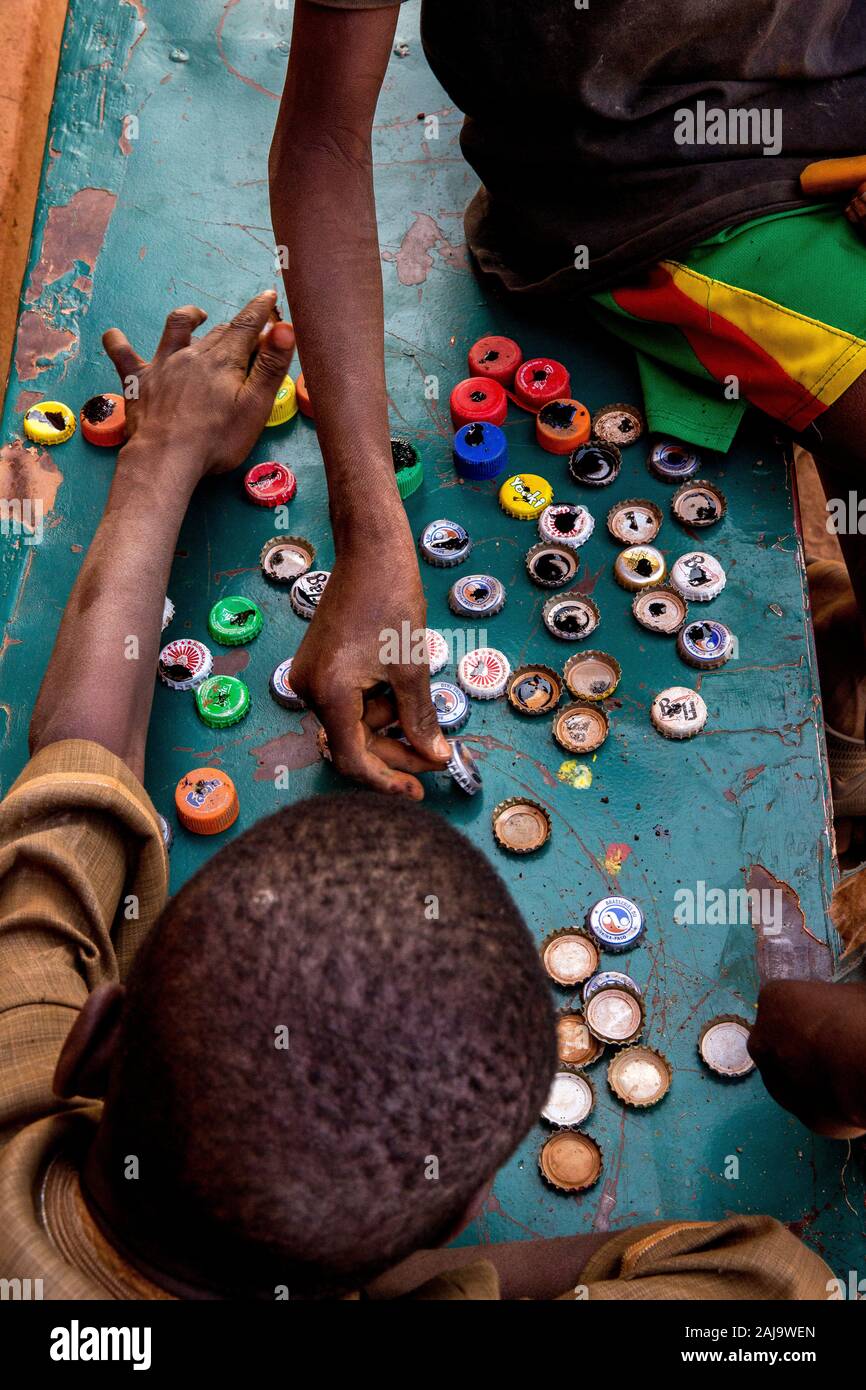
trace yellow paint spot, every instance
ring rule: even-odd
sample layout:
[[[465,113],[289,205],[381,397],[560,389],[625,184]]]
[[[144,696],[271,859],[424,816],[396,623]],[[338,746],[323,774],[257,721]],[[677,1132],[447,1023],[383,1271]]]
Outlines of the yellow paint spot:
[[[622,854],[620,850],[611,846],[603,862],[604,867],[607,873],[614,876],[618,874],[622,867]]]
[[[561,764],[557,774],[560,781],[577,789],[588,789],[592,784],[592,772],[588,765],[571,760],[567,760]]]

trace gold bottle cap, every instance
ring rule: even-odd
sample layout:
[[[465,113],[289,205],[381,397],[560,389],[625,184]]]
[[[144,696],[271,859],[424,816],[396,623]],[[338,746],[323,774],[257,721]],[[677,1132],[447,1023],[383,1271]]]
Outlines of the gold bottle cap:
[[[557,1053],[560,1063],[566,1066],[580,1068],[590,1065],[599,1058],[603,1050],[603,1044],[589,1031],[583,1012],[565,1009],[557,1014],[556,1023]]]
[[[616,689],[622,676],[622,670],[616,658],[609,654],[598,650],[586,650],[575,653],[566,660],[563,670],[564,679],[569,691],[577,700],[600,701],[610,697]]]
[[[670,1088],[672,1077],[672,1069],[669,1062],[660,1052],[641,1045],[624,1048],[615,1054],[608,1066],[607,1079],[611,1090],[624,1103],[637,1108],[647,1108],[661,1100]]]
[[[553,1187],[564,1192],[582,1191],[592,1187],[599,1180],[603,1165],[602,1152],[596,1141],[584,1133],[564,1130],[555,1134],[546,1141],[539,1154],[539,1165],[542,1176]]]
[[[552,934],[542,943],[541,950],[542,962],[549,976],[558,984],[567,988],[579,985],[596,971],[599,961],[599,949],[586,932],[576,927],[570,927]]]
[[[660,551],[652,545],[632,545],[621,551],[614,564],[614,577],[620,586],[632,592],[661,585],[666,575],[666,562]]]
[[[585,754],[594,752],[606,741],[610,728],[608,717],[605,712],[598,704],[582,703],[567,704],[554,718],[552,728],[553,738],[564,751]]]
[[[493,809],[492,824],[494,836],[501,848],[516,854],[532,853],[543,846],[551,835],[551,821],[547,809],[527,797],[515,797],[502,802]]]

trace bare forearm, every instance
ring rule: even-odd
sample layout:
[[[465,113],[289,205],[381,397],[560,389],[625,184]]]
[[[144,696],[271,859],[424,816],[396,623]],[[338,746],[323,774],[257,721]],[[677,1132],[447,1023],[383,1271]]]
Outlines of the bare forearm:
[[[133,442],[122,451],[106,509],[65,609],[52,655],[39,693],[30,726],[30,752],[67,737],[95,740],[124,760],[139,778],[143,773],[146,736],[153,695],[165,594],[177,537],[195,480],[184,481],[182,472],[168,476]]]

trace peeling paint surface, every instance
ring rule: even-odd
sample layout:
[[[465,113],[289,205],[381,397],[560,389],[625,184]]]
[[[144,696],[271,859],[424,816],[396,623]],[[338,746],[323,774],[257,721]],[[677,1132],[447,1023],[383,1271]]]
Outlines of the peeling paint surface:
[[[535,940],[575,921],[605,892],[634,897],[648,918],[644,944],[612,965],[632,972],[647,1000],[646,1042],[663,1050],[675,1067],[671,1092],[658,1110],[626,1111],[608,1094],[602,1060],[592,1071],[599,1099],[587,1126],[604,1150],[603,1182],[583,1198],[559,1199],[540,1184],[535,1164],[544,1131],[536,1125],[501,1173],[484,1212],[460,1241],[491,1241],[609,1229],[666,1216],[701,1219],[764,1210],[792,1225],[842,1274],[862,1259],[864,1164],[855,1156],[844,1175],[845,1146],[814,1137],[771,1102],[757,1077],[729,1087],[702,1071],[694,1048],[701,1024],[722,1011],[753,1017],[760,978],[794,969],[823,977],[837,958],[826,909],[834,881],[818,691],[789,477],[771,439],[744,433],[729,458],[705,464],[728,498],[728,516],[711,536],[729,579],[713,610],[739,637],[739,657],[703,676],[682,666],[672,643],[641,630],[611,572],[616,549],[603,522],[613,501],[650,496],[665,512],[658,543],[670,563],[692,543],[669,516],[670,490],[647,473],[643,442],[625,451],[621,475],[607,492],[579,495],[597,518],[575,586],[597,602],[603,619],[594,644],[615,654],[624,672],[609,713],[612,734],[586,769],[567,773],[547,720],[520,720],[501,702],[475,703],[464,734],[485,779],[481,797],[463,798],[442,778],[428,778],[428,802],[490,855],[523,910]],[[115,457],[76,436],[52,452],[29,449],[21,442],[21,415],[36,395],[64,399],[76,412],[87,397],[116,385],[99,336],[116,323],[149,355],[170,307],[193,301],[218,322],[275,278],[265,167],[293,18],[291,11],[246,0],[71,0],[15,359],[0,437],[0,478],[11,496],[42,496],[47,520],[41,546],[0,536],[1,785],[7,787],[26,759],[27,722],[62,608],[109,492]],[[436,515],[461,521],[474,537],[473,567],[501,578],[509,599],[486,633],[513,664],[535,660],[560,668],[572,649],[548,635],[540,618],[545,594],[528,583],[523,562],[535,530],[503,516],[492,485],[463,485],[452,470],[448,392],[466,372],[466,351],[483,332],[515,336],[527,356],[550,355],[569,365],[576,395],[590,406],[640,399],[635,366],[619,347],[573,327],[548,331],[518,305],[486,300],[464,257],[462,210],[477,183],[459,153],[459,119],[425,65],[417,31],[419,0],[407,0],[399,23],[410,53],[390,63],[374,133],[391,422],[420,442],[426,483],[406,504],[414,535]],[[243,593],[263,606],[265,631],[249,648],[214,651],[219,669],[242,674],[253,695],[249,718],[217,737],[197,720],[192,698],[157,686],[145,782],[157,808],[171,816],[173,787],[184,772],[207,759],[229,770],[240,790],[241,816],[222,844],[266,813],[342,783],[316,755],[314,718],[278,708],[267,692],[272,668],[296,651],[308,628],[258,569],[258,552],[274,531],[273,516],[243,498],[240,474],[210,479],[199,489],[179,540],[169,588],[177,613],[165,636],[206,637],[207,611],[222,594]],[[313,539],[322,568],[333,562],[324,476],[313,426],[301,416],[257,445],[250,461],[281,458],[298,476],[290,530]],[[701,880],[710,888],[778,887],[786,903],[781,941],[762,940],[753,922],[676,924],[674,893]],[[493,847],[488,814],[496,802],[521,793],[543,802],[554,826],[549,846],[539,856],[511,860]],[[648,707],[659,688],[697,684],[710,710],[707,730],[691,743],[668,743],[649,726]],[[510,409],[506,426],[512,467],[548,477],[559,501],[576,497],[561,461],[535,449],[532,419]],[[216,848],[179,831],[170,863],[174,889]],[[453,630],[446,594],[454,575],[424,566],[430,624]],[[439,139],[426,140],[418,112],[440,112]],[[724,1180],[725,1155],[740,1155],[740,1180]],[[130,113],[139,120],[136,138],[121,138]]]

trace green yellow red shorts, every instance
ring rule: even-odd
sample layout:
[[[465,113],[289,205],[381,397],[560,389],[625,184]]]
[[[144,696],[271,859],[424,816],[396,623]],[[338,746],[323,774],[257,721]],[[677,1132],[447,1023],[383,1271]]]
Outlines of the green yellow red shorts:
[[[744,413],[750,404],[798,433],[820,417],[866,369],[866,246],[838,207],[825,204],[757,218],[701,241],[678,259],[665,260],[615,289],[592,296],[592,311],[609,330],[635,347],[649,426],[655,432],[719,451],[728,450]]]

